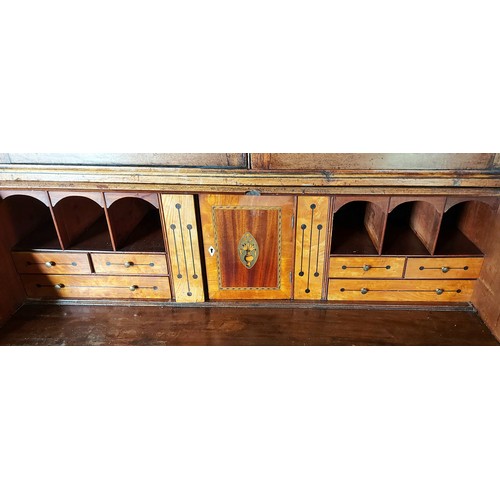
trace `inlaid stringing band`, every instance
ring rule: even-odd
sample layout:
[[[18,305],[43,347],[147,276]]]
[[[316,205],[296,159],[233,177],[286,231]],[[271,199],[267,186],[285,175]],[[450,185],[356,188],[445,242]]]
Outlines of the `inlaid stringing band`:
[[[311,213],[311,218],[309,232],[309,250],[308,254],[307,277],[307,281],[305,293],[310,293],[311,262],[312,261],[313,237],[314,221],[316,205],[314,203],[310,205]],[[316,255],[316,266],[315,268],[314,277],[319,277],[319,260],[320,248],[321,232],[323,228],[322,224],[317,224],[317,236]],[[298,274],[301,278],[305,275],[303,266],[304,256],[304,247],[305,231],[307,228],[307,224],[302,224],[301,229],[302,233],[301,238],[301,249],[300,270]]]

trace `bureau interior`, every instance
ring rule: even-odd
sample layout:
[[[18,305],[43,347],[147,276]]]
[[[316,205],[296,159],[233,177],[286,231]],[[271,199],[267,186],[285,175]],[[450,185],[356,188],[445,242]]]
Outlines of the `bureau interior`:
[[[3,191],[0,206],[2,237],[8,245],[28,298],[115,298],[147,300],[203,301],[217,298],[256,299],[355,300],[393,301],[469,300],[481,267],[479,260],[460,261],[455,259],[481,258],[492,244],[492,231],[498,198],[470,198],[443,196],[412,197],[404,196],[275,196],[217,195],[231,229],[235,241],[221,241],[223,227],[216,227],[211,215],[205,217],[203,227],[199,223],[201,209],[197,194],[171,195],[154,192],[133,192],[19,191]],[[268,213],[273,215],[278,233],[271,238],[266,228],[239,228],[241,221],[251,222],[257,213]],[[284,213],[297,214],[299,219],[294,232],[284,232]],[[221,280],[222,273],[236,266],[235,283]],[[289,270],[293,289],[282,287]],[[372,293],[384,285],[392,294]],[[460,290],[454,298],[447,294],[447,288]],[[448,282],[454,279],[472,280],[459,285]],[[214,274],[207,277],[206,265],[210,264]],[[427,280],[448,279],[443,285]],[[386,283],[360,280],[393,280]],[[341,289],[352,290],[350,294],[337,292]],[[266,248],[276,244],[277,259],[273,249]],[[215,246],[201,245],[212,240]],[[352,281],[337,283],[339,279]],[[356,295],[361,289],[363,297]]]

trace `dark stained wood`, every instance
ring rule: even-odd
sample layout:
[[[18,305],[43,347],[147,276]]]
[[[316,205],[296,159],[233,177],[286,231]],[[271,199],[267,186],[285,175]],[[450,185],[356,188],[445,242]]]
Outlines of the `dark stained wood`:
[[[4,160],[10,159],[10,163],[16,163],[88,165],[123,165],[193,166],[232,167],[246,168],[247,164],[246,154],[242,153],[71,153],[10,153]],[[0,153],[0,163],[3,157]]]
[[[439,232],[444,205],[440,210],[436,210],[433,204],[431,204],[426,201],[415,201],[413,205],[409,223],[411,228],[419,238],[425,246],[428,252],[432,255],[434,252]]]
[[[41,201],[38,197],[32,197],[28,195],[13,195],[0,202],[0,209],[3,213],[3,222],[2,227],[3,237],[6,241],[9,248],[29,250],[34,249],[46,249],[50,250],[61,249],[50,210],[45,203],[46,200]]]
[[[104,207],[104,201],[101,193],[96,193],[97,199],[94,193],[80,193],[76,192],[72,196],[50,193],[56,225],[62,241],[64,249],[87,250],[112,250],[112,244],[107,221],[105,216]],[[102,200],[98,205],[96,200]]]
[[[158,208],[151,204],[149,199],[144,199],[140,197],[121,197],[107,208],[110,232],[115,245],[116,250],[135,252],[165,252],[165,248],[159,212]],[[157,195],[155,195],[157,204],[158,204]]]
[[[485,322],[498,339],[500,339],[500,208],[498,208],[495,214],[489,219],[489,223],[485,232],[482,236],[482,249],[484,250],[485,256],[480,276],[477,282],[472,299],[472,302]]]
[[[253,169],[280,170],[331,170],[354,169],[380,170],[403,169],[452,169],[456,170],[469,169],[489,169],[493,163],[493,153],[469,154],[430,154],[426,153],[414,154],[387,153],[383,154],[330,154],[309,154],[277,153],[267,154],[251,153],[251,164]]]
[[[376,255],[380,252],[374,243],[376,242],[381,240],[385,219],[385,213],[381,210],[379,206],[362,201],[354,201],[344,205],[334,214],[333,219],[332,240],[331,253],[339,255],[354,255],[358,254],[363,255]],[[371,235],[373,232],[379,235],[374,242]],[[376,217],[370,216],[376,211],[378,215]],[[370,230],[367,230],[367,224],[372,225]],[[372,205],[372,209],[367,209],[367,205]],[[377,224],[376,228],[373,224]]]
[[[16,270],[10,251],[13,244],[12,233],[8,235],[6,229],[7,225],[11,224],[9,220],[9,214],[4,208],[5,202],[0,201],[0,325],[6,322],[21,305],[24,302],[26,294]]]
[[[30,305],[22,308],[0,331],[0,344],[5,345],[232,345],[465,345],[499,345],[475,313],[470,311],[433,311],[411,310],[355,309],[244,307],[117,307]]]

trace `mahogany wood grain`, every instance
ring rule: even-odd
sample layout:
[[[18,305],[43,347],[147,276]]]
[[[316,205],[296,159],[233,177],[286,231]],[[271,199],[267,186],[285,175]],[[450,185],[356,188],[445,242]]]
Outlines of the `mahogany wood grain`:
[[[479,277],[483,261],[482,257],[455,258],[451,257],[434,257],[430,258],[408,258],[405,273],[405,278],[420,279],[453,279],[457,278],[464,279],[475,279]]]
[[[64,298],[87,299],[118,299],[141,300],[145,299],[156,300],[166,300],[170,298],[170,285],[168,277],[118,276],[88,275],[20,275],[28,297],[38,299]]]
[[[246,153],[241,153],[9,153],[10,163],[18,163],[88,165],[145,165],[150,166],[154,165],[165,166],[193,166],[236,167],[245,168],[247,164]]]
[[[33,190],[0,190],[0,200],[5,199],[12,196],[26,196],[37,199],[42,202],[48,207],[50,203],[47,191]]]
[[[406,259],[403,257],[372,257],[368,256],[364,257],[347,257],[335,256],[330,258],[329,277],[334,278],[402,278]]]
[[[273,154],[251,153],[251,164],[253,169],[278,170],[333,170],[352,169],[381,170],[404,169],[452,169],[456,170],[481,169],[487,169],[492,167],[494,154],[490,153],[466,154],[431,154],[427,153],[413,154],[390,153],[380,154],[336,154],[328,153],[324,154],[271,153]]]
[[[330,238],[329,227],[329,213],[330,197],[317,197],[299,196],[297,202],[297,212],[295,246],[294,299],[311,300],[320,300],[323,296],[323,287],[325,272],[325,267],[327,263],[326,242]]]
[[[143,200],[150,204],[159,210],[159,199],[157,193],[149,192],[143,192],[125,191],[121,192],[107,192],[103,193],[106,207],[110,207],[113,203],[124,198],[135,198]]]
[[[96,274],[121,275],[168,275],[167,261],[165,255],[148,254],[114,253],[99,253],[91,252],[91,259]]]
[[[499,346],[498,342],[477,315],[471,311],[401,310],[373,308],[353,309],[311,308],[309,303],[307,308],[247,307],[189,307],[170,306],[161,308],[125,306],[103,307],[76,305],[57,306],[45,305],[25,305],[0,331],[0,345],[93,345],[100,346],[123,345],[148,345],[163,346],[178,345],[231,346],[272,346],[383,345],[430,345]]]
[[[162,194],[161,199],[163,224],[168,243],[171,270],[171,277],[174,289],[176,302],[201,302],[205,300],[203,281],[204,273],[200,253],[199,229],[196,216],[195,201],[192,195],[178,195]]]
[[[294,258],[294,240],[293,219],[295,215],[295,198],[290,196],[245,196],[223,195],[200,195],[200,205],[209,295],[211,299],[291,299],[292,291],[291,283]],[[246,233],[250,233],[257,242],[259,249],[259,255],[253,267],[249,268],[241,262],[238,249],[240,241]],[[215,249],[212,256],[209,248]]]
[[[12,256],[17,270],[21,274],[87,274],[91,273],[91,269],[89,257],[88,253],[66,252],[13,252]]]
[[[468,302],[471,298],[476,280],[415,280],[405,279],[401,280],[339,279],[330,279],[328,294],[328,300],[345,301],[393,301],[397,302],[408,301],[450,302]],[[439,289],[443,293],[437,293]]]

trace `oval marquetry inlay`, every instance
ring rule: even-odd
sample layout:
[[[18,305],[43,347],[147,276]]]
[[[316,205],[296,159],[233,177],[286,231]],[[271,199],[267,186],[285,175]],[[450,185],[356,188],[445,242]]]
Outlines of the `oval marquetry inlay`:
[[[250,232],[246,232],[241,239],[238,245],[238,252],[240,260],[247,269],[251,269],[257,261],[259,256],[259,247],[257,242],[253,236]]]

